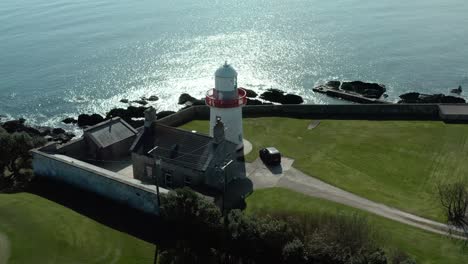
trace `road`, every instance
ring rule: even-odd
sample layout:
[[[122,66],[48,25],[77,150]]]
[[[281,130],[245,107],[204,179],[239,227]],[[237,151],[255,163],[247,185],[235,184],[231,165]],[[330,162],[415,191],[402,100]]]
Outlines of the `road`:
[[[298,170],[292,167],[294,160],[286,158],[282,158],[282,166],[278,167],[268,168],[258,159],[251,163],[246,163],[246,169],[247,175],[253,183],[255,189],[278,187],[285,188],[311,196],[335,202],[359,209],[402,223],[428,231],[435,233],[465,239],[461,236],[455,235],[449,235],[449,226],[435,221],[417,216],[367,199],[341,189],[305,174]]]

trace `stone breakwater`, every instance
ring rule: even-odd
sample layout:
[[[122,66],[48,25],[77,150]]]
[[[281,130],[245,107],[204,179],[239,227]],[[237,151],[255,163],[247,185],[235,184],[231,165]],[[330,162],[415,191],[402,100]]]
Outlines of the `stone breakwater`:
[[[368,83],[360,81],[345,82],[337,81],[330,81],[325,84],[313,88],[314,92],[326,94],[328,96],[338,98],[349,101],[359,103],[393,103],[385,100],[388,97],[385,93],[387,90],[385,85],[376,83]],[[415,92],[411,92],[400,95],[398,103],[415,104],[424,103],[428,104],[441,103],[466,103],[465,99],[458,96],[439,94],[423,94]],[[462,87],[460,86],[456,89],[452,89],[451,93],[458,95],[462,94]]]

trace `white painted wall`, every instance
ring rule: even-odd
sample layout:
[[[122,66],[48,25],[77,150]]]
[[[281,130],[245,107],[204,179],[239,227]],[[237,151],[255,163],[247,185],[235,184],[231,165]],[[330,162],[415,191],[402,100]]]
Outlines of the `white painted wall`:
[[[220,108],[210,107],[210,136],[213,136],[213,130],[216,123],[216,117],[219,116],[221,117],[221,120],[224,124],[225,128],[225,136],[227,140],[234,143],[238,145],[238,149],[242,148],[243,144],[243,135],[242,112],[242,107],[232,108]]]
[[[147,213],[155,214],[159,214],[157,203],[155,185],[144,185],[139,181],[131,179],[125,179],[117,174],[98,167],[69,157],[57,155],[50,155],[37,151],[33,151],[33,165],[34,173],[39,177],[48,178],[64,182],[79,188],[84,189],[111,199]],[[166,189],[160,188],[160,193],[168,193]]]

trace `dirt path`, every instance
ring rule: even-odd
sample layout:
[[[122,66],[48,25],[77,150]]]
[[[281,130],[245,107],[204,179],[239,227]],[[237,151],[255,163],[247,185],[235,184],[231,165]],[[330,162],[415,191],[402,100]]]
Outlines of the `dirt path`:
[[[8,263],[8,261],[10,254],[10,244],[9,240],[7,236],[1,233],[0,234],[0,264],[4,264]]]
[[[247,175],[252,181],[254,185],[254,189],[277,187],[282,187],[311,196],[328,200],[370,212],[380,216],[438,234],[448,235],[449,227],[444,224],[414,215],[361,197],[333,186],[317,179],[307,175],[292,167],[293,160],[286,158],[282,158],[282,168],[268,168],[258,159],[252,163],[246,164]],[[464,238],[460,236],[452,235],[453,237]]]

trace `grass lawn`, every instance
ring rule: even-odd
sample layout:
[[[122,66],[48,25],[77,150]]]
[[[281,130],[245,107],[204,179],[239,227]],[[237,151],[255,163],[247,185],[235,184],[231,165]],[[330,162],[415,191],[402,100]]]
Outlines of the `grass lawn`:
[[[461,242],[440,235],[434,234],[424,231],[362,211],[352,208],[331,202],[306,196],[302,194],[279,188],[272,188],[270,189],[257,190],[247,199],[247,213],[259,213],[278,212],[305,213],[312,214],[316,213],[334,214],[338,212],[349,213],[358,213],[367,216],[371,225],[377,230],[379,239],[382,246],[388,251],[398,248],[414,257],[421,264],[437,263],[451,264],[468,263],[468,248],[463,248]]]
[[[468,125],[456,124],[448,124],[432,121],[377,121],[355,120],[323,120],[319,126],[312,130],[306,130],[311,120],[284,118],[246,118],[244,122],[244,137],[252,143],[254,148],[253,152],[247,156],[247,160],[252,161],[257,157],[259,148],[267,146],[276,146],[284,155],[295,159],[293,166],[308,174],[361,196],[419,215],[443,222],[443,213],[436,195],[436,183],[468,178],[468,163],[466,159],[468,155]],[[208,121],[193,121],[181,127],[183,128],[208,133]]]
[[[8,236],[11,246],[9,263],[116,263],[152,263],[154,254],[154,246],[138,239],[105,226],[56,203],[29,193],[20,193],[16,194],[0,194],[0,232]]]

